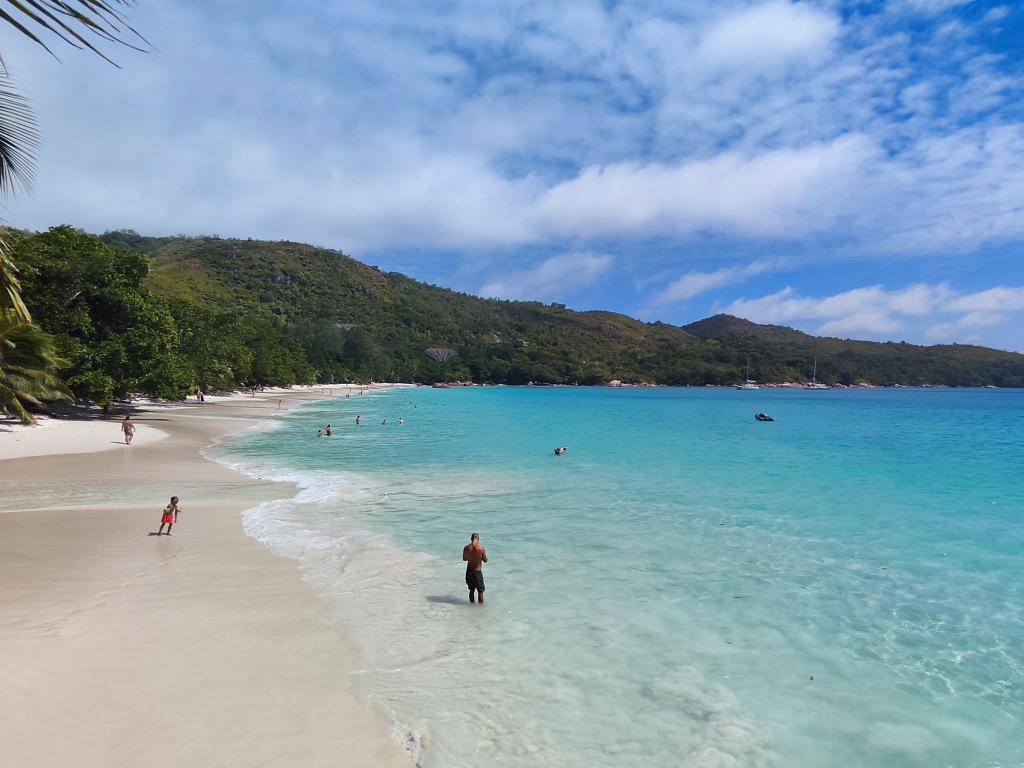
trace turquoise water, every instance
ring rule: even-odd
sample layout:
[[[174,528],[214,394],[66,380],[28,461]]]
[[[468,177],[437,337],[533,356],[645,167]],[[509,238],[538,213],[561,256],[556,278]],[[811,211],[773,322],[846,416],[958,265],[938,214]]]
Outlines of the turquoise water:
[[[1024,392],[929,390],[801,391],[774,390],[473,388],[452,390],[400,389],[314,404],[288,415],[279,429],[255,433],[220,449],[223,458],[257,475],[297,480],[303,487],[298,499],[265,504],[246,514],[248,530],[276,550],[298,558],[304,574],[351,631],[360,656],[355,688],[426,766],[1024,766]],[[486,607],[466,603],[461,550],[474,530],[488,549]],[[336,437],[318,441],[315,429],[333,423]],[[773,414],[775,423],[755,422],[758,409]]]

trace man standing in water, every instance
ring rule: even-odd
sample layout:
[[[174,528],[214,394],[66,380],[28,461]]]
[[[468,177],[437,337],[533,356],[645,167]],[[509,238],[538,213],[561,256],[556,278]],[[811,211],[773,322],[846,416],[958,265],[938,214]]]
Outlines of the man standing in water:
[[[469,599],[471,603],[476,603],[476,593],[479,592],[479,604],[484,604],[484,592],[485,588],[482,570],[482,564],[488,562],[486,549],[479,543],[479,533],[472,533],[470,543],[463,549],[463,561],[467,562],[466,581],[469,591]]]

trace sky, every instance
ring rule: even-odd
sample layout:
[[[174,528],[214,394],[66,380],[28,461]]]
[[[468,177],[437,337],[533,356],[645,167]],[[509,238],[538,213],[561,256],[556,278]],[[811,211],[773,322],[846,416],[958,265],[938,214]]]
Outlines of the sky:
[[[103,45],[119,68],[71,48],[55,48],[59,61],[4,28],[0,44],[8,69],[37,110],[44,138],[34,190],[6,201],[6,219],[15,226],[38,229],[67,222],[92,232],[129,227],[145,234],[201,234],[294,240],[335,248],[373,265],[477,295],[556,302],[682,325],[720,311],[825,335],[925,343],[979,343],[1024,352],[1024,5],[976,0],[675,0],[480,2],[406,0],[158,2],[139,0],[128,18],[153,46],[147,53]]]

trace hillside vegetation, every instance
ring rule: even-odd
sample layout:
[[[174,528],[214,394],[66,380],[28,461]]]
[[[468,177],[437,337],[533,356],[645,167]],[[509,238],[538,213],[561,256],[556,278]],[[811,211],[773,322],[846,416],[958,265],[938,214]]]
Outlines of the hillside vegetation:
[[[642,322],[613,312],[577,312],[560,305],[483,299],[423,283],[361,263],[336,251],[295,243],[196,237],[147,238],[131,231],[109,232],[97,237],[62,226],[40,234],[20,234],[14,248],[31,312],[43,329],[55,335],[67,364],[66,379],[79,396],[99,401],[137,390],[172,397],[199,386],[210,390],[252,385],[308,382],[469,380],[493,383],[599,384],[613,380],[678,385],[727,384],[740,382],[749,356],[752,377],[764,382],[808,382],[817,359],[817,379],[824,383],[978,386],[1024,386],[1024,355],[962,345],[932,347],[819,338],[779,326],[763,326],[722,314],[684,327]]]

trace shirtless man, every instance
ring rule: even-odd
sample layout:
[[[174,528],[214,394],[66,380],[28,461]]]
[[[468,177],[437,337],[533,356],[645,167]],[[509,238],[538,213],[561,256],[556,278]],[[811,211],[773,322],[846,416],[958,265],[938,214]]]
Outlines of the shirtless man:
[[[479,592],[479,604],[484,604],[484,592],[485,588],[482,570],[482,564],[488,562],[486,549],[480,545],[478,533],[472,533],[470,543],[463,549],[463,561],[467,562],[466,581],[469,591],[469,599],[471,603],[476,603],[476,593]]]

